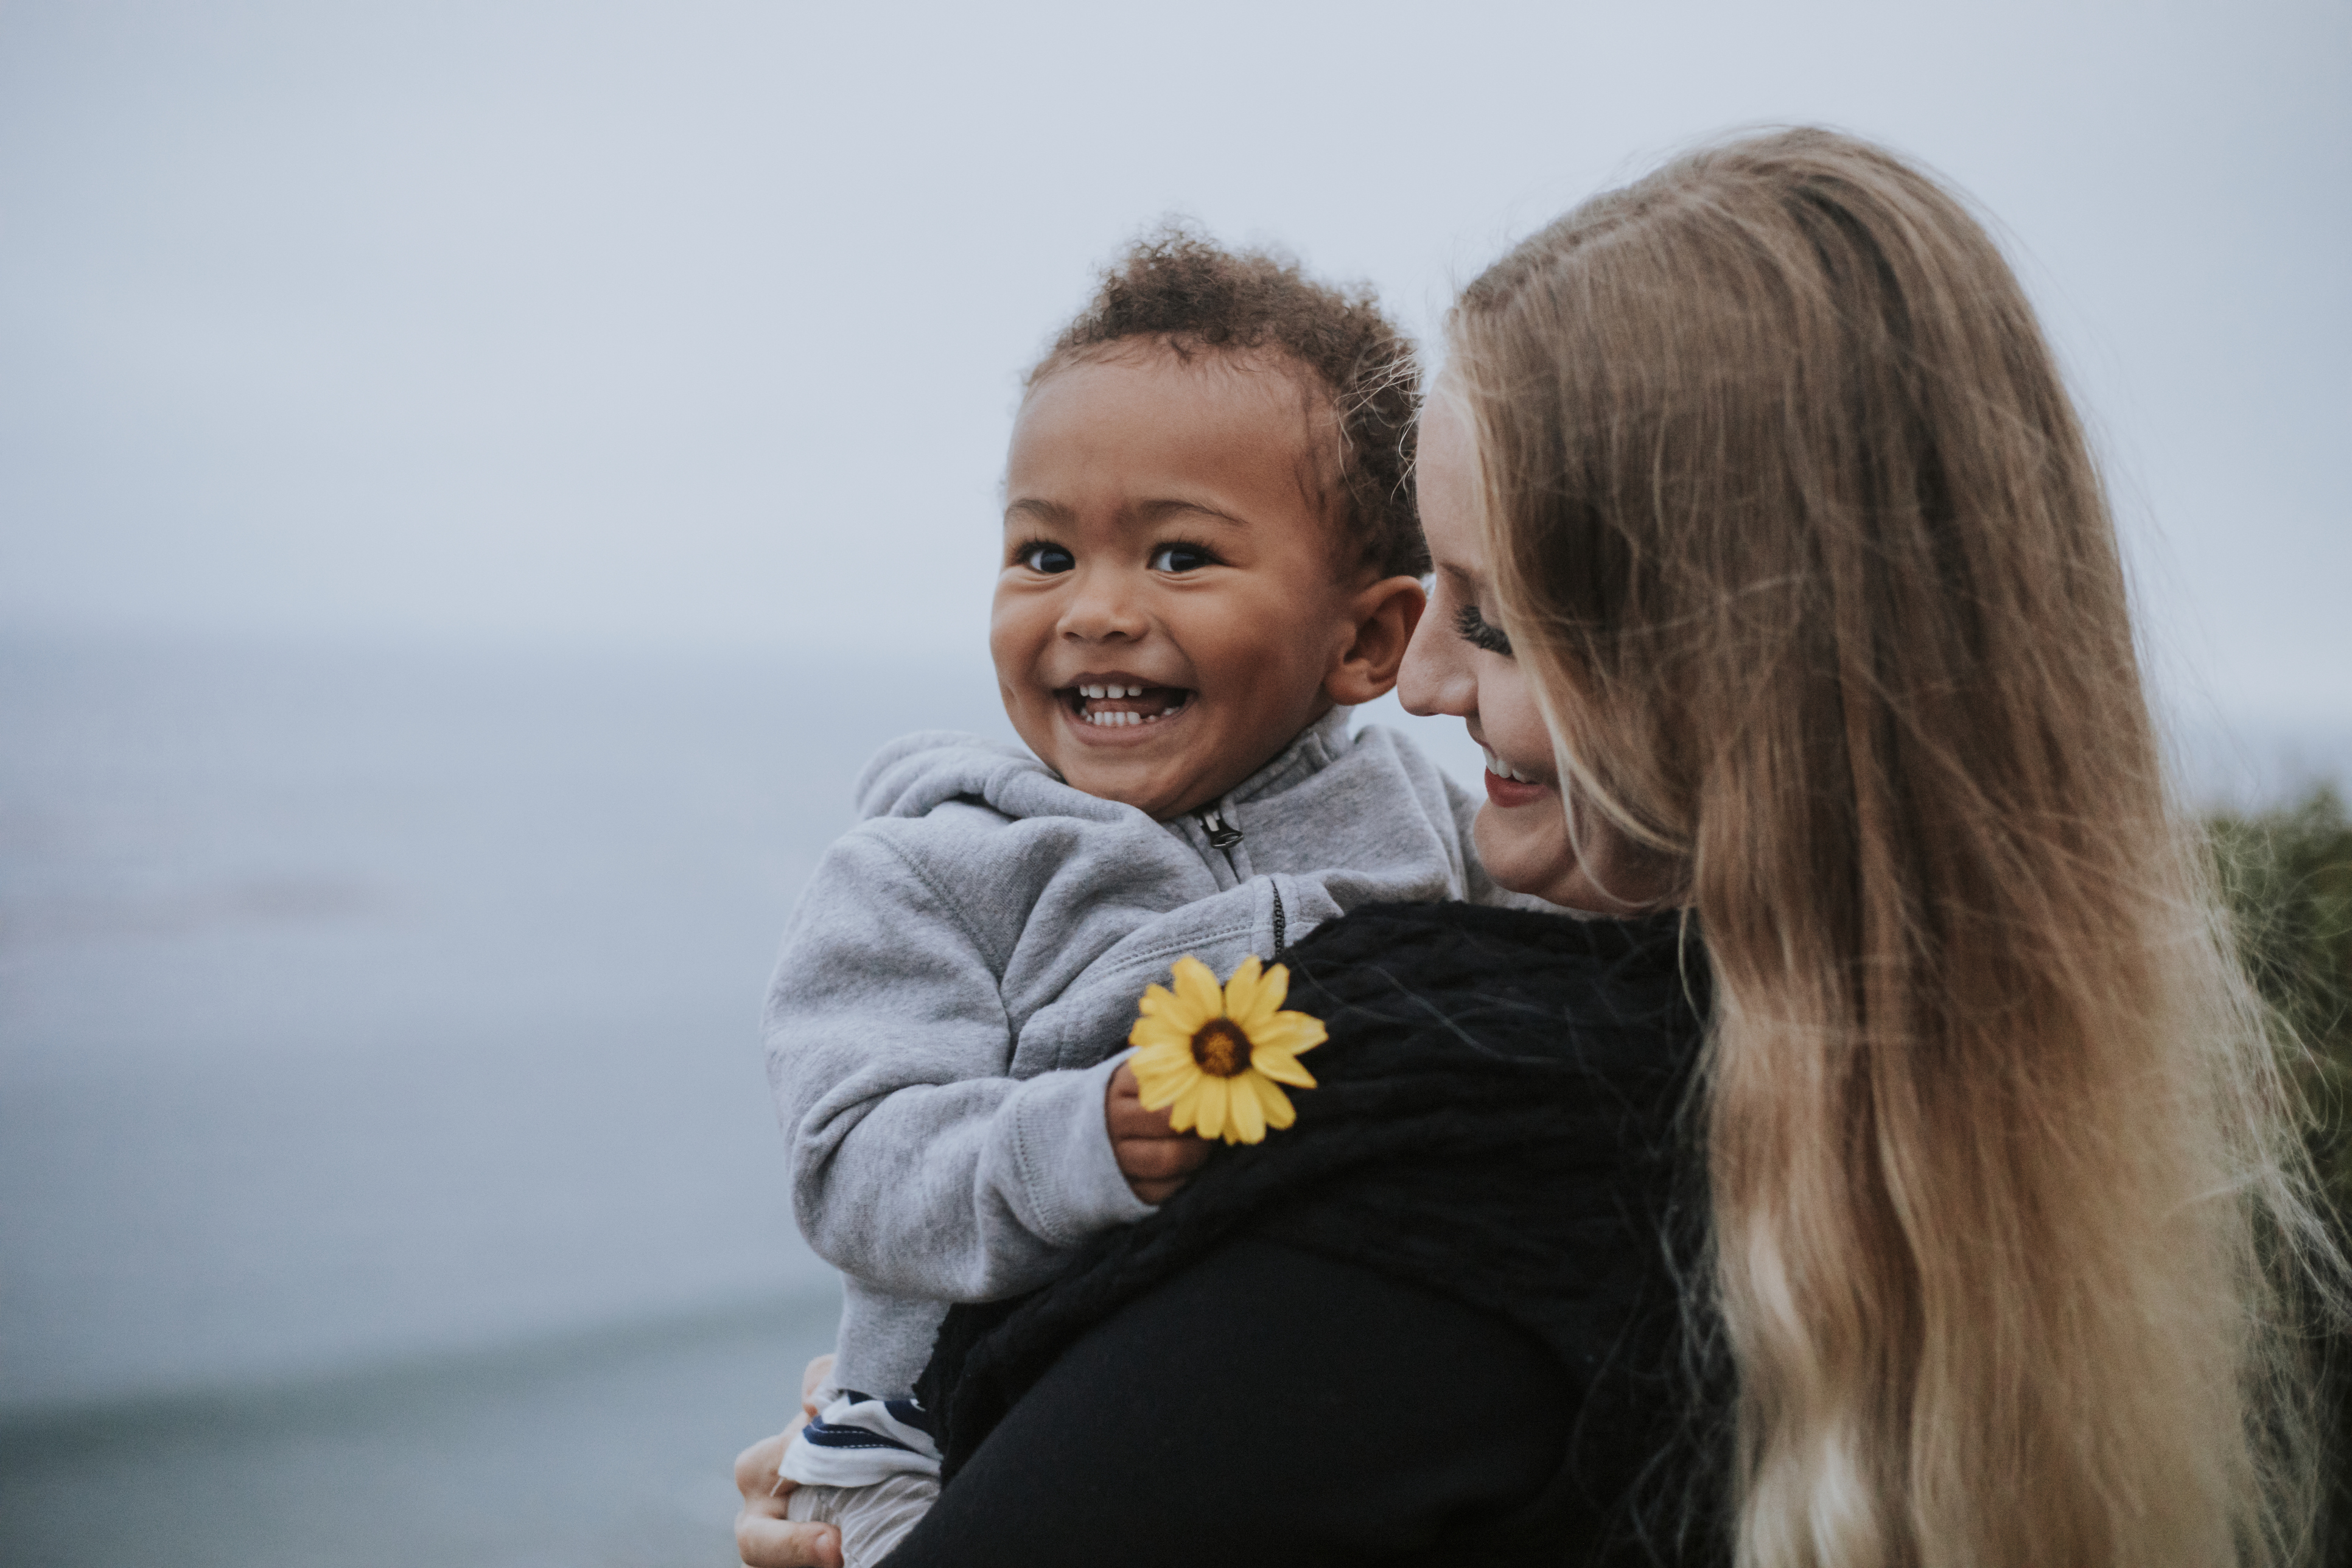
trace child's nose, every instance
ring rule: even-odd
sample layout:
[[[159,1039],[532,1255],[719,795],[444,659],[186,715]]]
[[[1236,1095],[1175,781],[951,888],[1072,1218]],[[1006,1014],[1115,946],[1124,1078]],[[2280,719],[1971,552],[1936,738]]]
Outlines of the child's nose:
[[[1065,607],[1058,630],[1066,637],[1089,641],[1141,637],[1149,625],[1134,586],[1126,574],[1097,570],[1084,571]]]

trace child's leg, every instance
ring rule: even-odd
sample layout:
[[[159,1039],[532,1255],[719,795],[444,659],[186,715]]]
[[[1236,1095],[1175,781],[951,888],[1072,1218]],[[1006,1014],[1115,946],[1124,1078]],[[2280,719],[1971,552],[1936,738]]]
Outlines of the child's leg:
[[[788,1518],[796,1521],[835,1523],[841,1531],[845,1568],[872,1568],[900,1542],[937,1499],[940,1485],[936,1477],[903,1473],[867,1486],[850,1488],[818,1485],[800,1485],[786,1500]]]

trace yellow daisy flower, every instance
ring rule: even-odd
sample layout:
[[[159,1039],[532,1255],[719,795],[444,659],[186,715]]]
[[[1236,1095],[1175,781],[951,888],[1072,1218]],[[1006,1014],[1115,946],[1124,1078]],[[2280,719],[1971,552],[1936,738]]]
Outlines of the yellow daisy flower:
[[[1229,1143],[1257,1143],[1268,1129],[1290,1127],[1297,1112],[1277,1083],[1310,1089],[1316,1082],[1296,1058],[1328,1038],[1323,1023],[1306,1013],[1280,1010],[1287,990],[1287,967],[1263,969],[1257,957],[1245,958],[1221,991],[1209,966],[1188,954],[1173,965],[1174,992],[1155,984],[1146,991],[1129,1043],[1140,1048],[1130,1060],[1146,1109],[1171,1108],[1171,1124],[1177,1132],[1194,1130],[1204,1139],[1223,1138]]]

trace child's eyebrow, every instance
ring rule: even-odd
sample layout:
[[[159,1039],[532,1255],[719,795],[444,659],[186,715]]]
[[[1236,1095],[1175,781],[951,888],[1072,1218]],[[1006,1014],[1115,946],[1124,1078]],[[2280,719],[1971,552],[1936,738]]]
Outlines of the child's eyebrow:
[[[1176,514],[1208,517],[1238,528],[1251,527],[1248,520],[1196,500],[1168,498],[1149,500],[1139,503],[1135,510],[1139,519],[1148,523],[1158,522]]]
[[[1238,528],[1250,528],[1250,521],[1198,500],[1162,498],[1138,502],[1131,512],[1136,521],[1150,526],[1177,516],[1203,518]],[[1070,526],[1077,521],[1077,512],[1066,505],[1040,498],[1018,498],[1007,503],[1004,515],[1009,523],[1017,519],[1047,525]]]
[[[1005,516],[1008,521],[1019,517],[1045,523],[1067,525],[1075,521],[1076,515],[1072,509],[1055,502],[1035,498],[1023,498],[1010,501],[1005,508]]]

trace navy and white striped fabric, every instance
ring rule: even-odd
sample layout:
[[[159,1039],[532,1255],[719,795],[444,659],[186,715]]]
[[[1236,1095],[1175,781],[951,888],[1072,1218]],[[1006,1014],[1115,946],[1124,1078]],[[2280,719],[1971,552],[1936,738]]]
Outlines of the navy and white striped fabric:
[[[779,1469],[785,1478],[804,1484],[862,1488],[900,1474],[939,1475],[940,1458],[928,1412],[912,1397],[882,1398],[827,1385],[819,1390],[820,1415],[793,1437]]]

